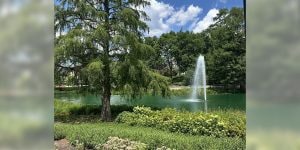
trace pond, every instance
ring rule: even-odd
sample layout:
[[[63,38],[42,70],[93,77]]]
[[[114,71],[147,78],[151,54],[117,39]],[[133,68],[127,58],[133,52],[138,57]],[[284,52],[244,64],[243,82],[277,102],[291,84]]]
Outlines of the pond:
[[[160,96],[144,96],[141,98],[130,100],[125,99],[118,95],[113,95],[111,98],[111,105],[119,105],[142,106],[148,106],[162,108],[168,107],[172,108],[183,109],[190,111],[203,111],[205,107],[205,102],[202,100],[189,100],[187,96],[172,96],[168,98],[164,98]],[[245,94],[220,94],[216,95],[208,95],[207,98],[207,103],[206,103],[208,110],[224,109],[228,109],[245,110],[246,108],[246,101]],[[64,101],[68,101],[76,103],[92,105],[97,105],[101,104],[101,98],[102,97],[90,94],[66,93],[55,93],[55,99]]]

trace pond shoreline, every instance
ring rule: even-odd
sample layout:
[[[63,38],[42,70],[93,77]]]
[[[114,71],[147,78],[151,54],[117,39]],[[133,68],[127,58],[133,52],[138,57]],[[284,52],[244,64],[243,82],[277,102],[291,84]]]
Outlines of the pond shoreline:
[[[158,96],[146,95],[140,98],[134,99],[126,99],[119,95],[112,95],[111,100],[111,105],[116,105],[139,106],[145,106],[161,108],[167,108],[165,107],[180,109],[178,110],[184,109],[190,111],[201,111],[205,109],[204,101],[203,101],[200,96],[198,101],[189,101],[189,95],[177,96],[164,97]],[[208,95],[207,106],[208,109],[229,109],[246,110],[246,98],[245,94],[216,94],[214,95]],[[86,94],[70,92],[65,92],[63,93],[55,93],[55,99],[61,101],[67,101],[80,104],[95,105],[101,105],[101,96],[87,93]]]

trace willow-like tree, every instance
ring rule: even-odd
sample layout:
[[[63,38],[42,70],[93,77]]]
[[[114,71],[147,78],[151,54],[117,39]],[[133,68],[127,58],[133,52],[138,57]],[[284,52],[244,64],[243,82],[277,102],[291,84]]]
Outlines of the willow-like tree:
[[[110,102],[112,90],[121,91],[122,95],[132,98],[142,95],[150,90],[155,94],[167,95],[169,91],[168,86],[169,82],[168,78],[162,76],[148,68],[144,62],[153,51],[152,47],[144,44],[143,33],[149,30],[145,22],[148,18],[146,14],[141,8],[151,4],[145,0],[57,0],[55,7],[55,28],[57,36],[55,42],[55,77],[57,82],[62,81],[60,76],[67,75],[72,76],[75,85],[88,85],[88,87],[97,91],[102,97],[102,104],[101,119],[105,121],[110,121],[111,117]]]

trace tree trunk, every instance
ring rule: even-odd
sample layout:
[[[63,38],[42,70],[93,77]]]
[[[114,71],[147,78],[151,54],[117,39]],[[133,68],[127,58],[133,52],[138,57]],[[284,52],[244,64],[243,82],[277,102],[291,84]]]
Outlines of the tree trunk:
[[[173,69],[173,68],[172,64],[173,66],[171,58],[168,58],[167,61],[169,69],[169,75],[171,79],[171,83],[173,83],[173,79],[172,81],[173,77],[172,75]]]
[[[102,101],[101,120],[103,121],[111,121],[111,111],[110,106],[111,88],[111,74],[110,67],[109,48],[109,44],[110,38],[109,38],[105,40],[104,52],[103,59],[104,68],[103,69],[103,90]],[[110,32],[108,31],[110,30],[109,23],[109,0],[105,0],[104,4],[104,8],[106,13],[105,22],[105,26],[107,34],[109,35]]]
[[[110,91],[108,87],[106,87],[105,89],[104,87],[104,92],[102,98],[102,103],[101,118],[102,121],[111,121],[111,115],[110,102],[110,98],[111,96]]]
[[[245,83],[240,83],[240,90],[241,92],[245,92],[246,91],[246,87]]]
[[[172,62],[170,65],[170,73],[171,83],[173,83],[173,71]]]
[[[103,76],[104,82],[103,80],[103,84],[102,103],[101,120],[104,121],[111,121],[111,111],[110,107],[111,89],[111,79],[110,64],[109,55],[107,52],[104,57],[104,61],[103,62],[104,66],[103,71],[104,75]]]

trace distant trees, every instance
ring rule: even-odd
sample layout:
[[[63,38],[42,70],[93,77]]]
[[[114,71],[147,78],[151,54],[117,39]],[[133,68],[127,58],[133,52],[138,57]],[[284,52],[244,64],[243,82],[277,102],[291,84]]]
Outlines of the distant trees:
[[[186,74],[186,80],[190,80],[195,63],[197,57],[201,54],[205,55],[207,67],[208,80],[208,84],[213,85],[221,85],[229,89],[234,89],[238,87],[242,90],[245,90],[245,81],[246,63],[245,52],[246,44],[244,24],[244,12],[242,8],[232,8],[231,10],[225,9],[221,9],[215,19],[215,23],[206,30],[200,33],[184,32],[181,31],[176,33],[172,32],[161,35],[161,37],[147,38],[147,41],[155,41],[153,42],[148,42],[155,50],[157,54],[151,57],[149,63],[151,68],[160,70],[162,72],[169,72],[164,74],[174,79],[173,82],[178,82],[177,78],[181,74]],[[158,59],[161,63],[156,63]],[[184,77],[180,81],[184,82]],[[157,66],[162,64],[165,64],[159,67]],[[177,76],[175,79],[174,76]]]
[[[219,13],[215,19],[216,23],[211,26],[206,32],[208,33],[211,45],[207,57],[208,64],[209,80],[211,84],[220,84],[225,86],[228,88],[234,88],[237,86],[239,86],[241,90],[245,90],[245,77],[246,67],[246,56],[245,58],[246,50],[246,44],[244,24],[244,19],[243,10],[238,8],[232,8],[231,10],[223,9]]]

